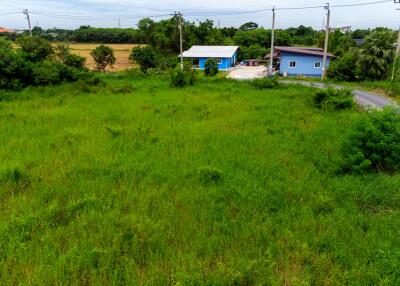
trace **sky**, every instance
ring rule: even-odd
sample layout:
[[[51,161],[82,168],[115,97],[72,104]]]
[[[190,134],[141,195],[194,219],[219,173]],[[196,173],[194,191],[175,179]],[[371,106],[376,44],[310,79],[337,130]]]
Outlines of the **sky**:
[[[31,17],[32,26],[39,26],[43,28],[52,28],[52,27],[73,29],[83,25],[90,25],[96,27],[135,27],[139,19],[149,16],[155,16],[154,20],[164,19],[175,11],[182,11],[186,20],[194,21],[202,21],[206,19],[213,19],[215,24],[224,27],[232,26],[237,27],[246,22],[255,22],[264,27],[271,28],[271,11],[236,15],[209,15],[213,13],[256,10],[275,7],[279,8],[324,5],[327,0],[191,0],[47,0],[0,0],[0,27],[27,29],[27,21],[21,10],[26,9],[32,12]],[[368,6],[337,8],[332,8],[331,27],[353,26],[353,28],[371,28],[379,26],[398,28],[400,24],[400,9],[400,4],[395,4],[390,0],[384,3]],[[306,10],[293,10],[277,11],[276,24],[278,28],[285,28],[295,26],[304,25],[322,29],[326,12],[323,8]],[[330,0],[330,5],[352,4],[374,2],[374,0]],[[195,13],[208,15],[185,16],[185,14]]]

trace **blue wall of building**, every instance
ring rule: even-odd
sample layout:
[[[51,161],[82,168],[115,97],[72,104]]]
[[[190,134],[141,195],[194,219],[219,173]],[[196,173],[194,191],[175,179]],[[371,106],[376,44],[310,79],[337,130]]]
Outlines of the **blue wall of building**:
[[[218,64],[218,68],[221,70],[226,70],[236,64],[237,58],[237,53],[235,53],[232,58],[220,58],[222,63]],[[199,69],[204,70],[206,61],[209,59],[207,58],[199,58]]]
[[[281,52],[280,71],[281,76],[286,72],[290,76],[294,76],[301,75],[313,77],[318,77],[322,76],[322,69],[323,57],[308,55],[304,55],[295,53]],[[296,61],[296,68],[290,68],[290,62]],[[320,68],[315,68],[314,64],[317,62],[320,62]],[[330,59],[328,56],[327,61],[328,68],[330,64]]]

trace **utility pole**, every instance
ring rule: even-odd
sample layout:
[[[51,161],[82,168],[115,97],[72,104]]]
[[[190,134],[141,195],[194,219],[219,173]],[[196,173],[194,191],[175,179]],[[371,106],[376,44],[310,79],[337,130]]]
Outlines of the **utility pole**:
[[[274,55],[274,50],[275,32],[275,21],[276,17],[275,12],[275,7],[273,7],[272,11],[273,15],[272,24],[271,41],[271,46],[270,63],[270,68],[269,72],[272,76],[273,67]]]
[[[118,27],[121,28],[121,19],[118,19]]]
[[[398,37],[396,45],[397,45],[395,56],[393,67],[392,75],[391,80],[392,81],[394,80],[396,72],[397,64],[397,60],[400,55],[400,26],[399,28]]]
[[[183,72],[184,67],[183,60],[183,29],[182,18],[182,14],[180,12],[178,13],[175,12],[175,15],[179,17],[179,22],[180,40],[180,51],[181,69]]]
[[[321,79],[324,80],[326,76],[327,66],[327,56],[329,43],[330,25],[330,5],[329,3],[325,3],[328,5],[324,7],[327,11],[327,16],[326,31],[325,42],[324,51],[323,62],[322,71],[322,75]]]
[[[29,29],[30,37],[32,37],[32,31],[29,12],[27,9],[24,9],[23,12],[24,15],[26,15],[28,21],[28,25]]]

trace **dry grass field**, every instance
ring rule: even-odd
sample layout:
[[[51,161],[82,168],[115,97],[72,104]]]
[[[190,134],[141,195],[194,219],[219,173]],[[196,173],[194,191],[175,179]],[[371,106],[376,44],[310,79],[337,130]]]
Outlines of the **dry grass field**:
[[[130,67],[135,66],[129,62],[129,56],[131,52],[132,48],[139,45],[131,44],[106,44],[113,48],[116,59],[116,63],[111,70],[114,71],[120,71]],[[89,69],[95,69],[95,64],[92,57],[91,58],[90,52],[101,44],[72,43],[74,44],[69,44],[69,47],[73,53],[77,54],[86,58],[86,64]]]

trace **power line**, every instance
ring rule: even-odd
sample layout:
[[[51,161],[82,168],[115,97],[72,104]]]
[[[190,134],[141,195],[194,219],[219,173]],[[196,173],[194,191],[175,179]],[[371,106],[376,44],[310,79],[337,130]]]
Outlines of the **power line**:
[[[274,8],[261,8],[263,9],[251,10],[236,11],[224,12],[195,12],[191,13],[186,11],[185,15],[190,16],[207,16],[230,15],[234,15],[249,14],[265,12],[271,11],[272,12]],[[331,5],[331,8],[343,8],[348,7],[367,6],[380,4],[389,3],[389,2],[393,3],[393,0],[381,0],[379,1],[357,3],[337,5]],[[311,6],[293,7],[289,7],[275,8],[275,11],[296,10],[301,10],[320,9],[325,7],[325,5],[319,5],[317,6]]]
[[[4,16],[18,14],[22,11],[18,11],[16,12],[12,12],[0,13],[0,16]]]
[[[46,12],[32,11],[31,14],[39,15],[47,17],[54,18],[72,20],[107,20],[112,21],[125,20],[140,19],[144,17],[149,18],[153,18],[166,17],[171,15],[169,14],[163,14],[147,16],[130,16],[118,17],[94,16],[84,16],[69,14],[62,14],[50,13]]]
[[[90,20],[88,21],[103,20],[115,21],[122,20],[128,20],[144,18],[158,18],[167,17],[171,15],[169,13],[154,15],[143,16],[133,15],[120,15],[116,16],[112,15],[108,16],[103,16],[92,14],[85,14],[76,12],[72,12],[64,13],[48,11],[33,10],[29,13],[47,17],[54,18],[70,20]],[[241,15],[258,13],[267,12],[272,12],[274,8],[264,8],[260,9],[251,10],[231,11],[224,11],[216,12],[212,11],[198,12],[183,12],[187,16],[211,16],[234,15]],[[340,8],[375,5],[380,4],[389,3],[389,2],[393,3],[393,0],[382,0],[378,1],[366,2],[358,3],[354,3],[338,5],[331,5],[331,8]],[[315,6],[286,7],[276,8],[275,7],[275,11],[300,10],[321,9],[325,7],[324,5],[319,5]],[[12,12],[0,14],[0,16],[5,15],[9,15],[14,14],[19,12]]]

